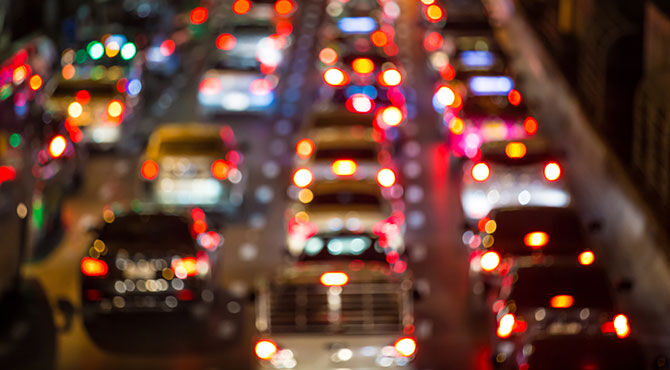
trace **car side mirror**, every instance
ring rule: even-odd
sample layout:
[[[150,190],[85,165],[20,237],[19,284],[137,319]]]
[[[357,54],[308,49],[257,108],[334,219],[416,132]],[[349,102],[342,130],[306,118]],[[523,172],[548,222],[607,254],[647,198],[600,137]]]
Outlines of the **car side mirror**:
[[[62,332],[66,332],[70,330],[72,326],[73,321],[75,312],[75,308],[73,304],[68,299],[64,298],[58,298],[56,307],[63,317],[62,326],[58,330]]]

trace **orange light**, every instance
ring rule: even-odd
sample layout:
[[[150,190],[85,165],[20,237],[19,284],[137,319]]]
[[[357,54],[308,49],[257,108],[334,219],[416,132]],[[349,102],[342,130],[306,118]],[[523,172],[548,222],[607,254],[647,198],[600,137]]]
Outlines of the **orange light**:
[[[65,80],[69,80],[73,78],[75,74],[75,67],[71,64],[67,64],[69,65],[65,65],[62,69],[62,75]]]
[[[22,65],[14,69],[13,74],[13,81],[15,84],[19,84],[24,81],[28,73],[28,68],[24,65]]]
[[[499,254],[493,251],[488,251],[481,256],[480,261],[480,267],[485,271],[490,272],[496,269],[500,263],[500,258]]]
[[[528,135],[532,135],[536,133],[538,129],[538,124],[537,120],[532,117],[528,117],[523,121],[524,129]]]
[[[157,163],[155,161],[151,160],[147,160],[142,164],[141,169],[141,176],[147,180],[154,180],[158,175],[159,171],[159,167]]]
[[[439,5],[433,4],[427,7],[425,11],[425,14],[429,22],[434,23],[438,22],[442,19],[443,15],[444,14],[442,9]]]
[[[527,151],[526,145],[520,142],[509,142],[505,147],[505,151],[506,155],[510,158],[523,158],[525,155]]]
[[[337,62],[338,58],[338,54],[337,53],[334,49],[328,47],[323,49],[319,52],[319,59],[323,64],[327,65],[331,65]]]
[[[515,322],[516,321],[514,315],[510,313],[503,315],[499,322],[498,328],[496,333],[499,338],[506,338],[510,336],[514,328]]]
[[[355,72],[362,74],[367,74],[371,73],[374,69],[374,63],[371,59],[367,58],[357,58],[352,61],[352,67]]]
[[[390,106],[383,109],[381,115],[382,120],[384,124],[393,127],[400,125],[403,120],[403,114],[401,110],[397,107],[393,106]]]
[[[293,4],[291,1],[287,0],[280,0],[276,1],[274,6],[275,12],[279,15],[287,15],[293,11]]]
[[[371,41],[374,45],[378,47],[382,47],[386,45],[388,43],[388,39],[386,35],[383,31],[379,30],[377,30],[372,33],[370,37]]]
[[[549,237],[547,233],[540,231],[536,231],[528,233],[524,236],[524,243],[525,245],[534,249],[540,248],[544,246],[548,243]]]
[[[234,13],[239,14],[239,15],[247,13],[250,9],[251,5],[250,1],[246,0],[236,0],[233,4],[232,8]]]
[[[217,37],[216,44],[218,49],[223,50],[231,50],[235,47],[236,43],[236,38],[232,35],[227,33],[223,33]]]
[[[382,72],[381,75],[380,82],[385,86],[398,86],[402,81],[402,75],[397,69],[393,68],[389,68]]]
[[[321,284],[325,286],[343,286],[347,284],[349,280],[349,278],[347,274],[343,272],[326,272],[321,275],[320,280]]]
[[[305,159],[309,158],[312,154],[315,146],[313,141],[309,139],[301,139],[296,145],[296,153],[300,158]]]
[[[56,135],[51,141],[48,149],[50,154],[52,158],[58,158],[63,155],[67,147],[67,142],[64,136],[60,135]]]
[[[254,348],[255,353],[258,358],[265,360],[270,360],[277,350],[276,344],[271,341],[267,340],[262,340],[257,342]]]
[[[214,177],[219,180],[225,180],[228,176],[229,170],[229,166],[224,160],[220,159],[214,161],[211,167],[211,172]]]
[[[585,251],[581,253],[580,253],[578,257],[578,260],[581,265],[587,266],[593,264],[595,260],[595,256],[593,252],[591,251]]]
[[[513,89],[509,91],[508,96],[508,100],[513,106],[517,106],[521,103],[522,99],[521,93],[517,90]]]
[[[616,315],[613,321],[613,324],[617,337],[621,338],[625,338],[629,336],[630,332],[630,327],[628,322],[628,318],[622,314],[618,314],[620,315]]]
[[[182,279],[186,277],[195,276],[198,272],[196,259],[193,257],[187,257],[185,258],[174,259],[171,264],[171,267],[177,277]]]
[[[36,74],[31,77],[29,81],[30,88],[34,91],[38,90],[42,85],[43,81],[41,77],[40,76]]]
[[[306,187],[311,184],[313,180],[313,176],[310,170],[305,168],[301,168],[296,171],[293,176],[293,181],[296,186],[300,188],[302,188]]]
[[[490,175],[490,170],[489,166],[485,163],[483,162],[479,162],[473,166],[471,173],[474,180],[481,182],[486,181]]]
[[[574,300],[573,296],[569,295],[556,295],[550,299],[550,306],[553,308],[568,308],[572,306],[574,302]]]
[[[394,347],[398,353],[404,357],[409,357],[413,355],[416,351],[417,346],[416,341],[412,338],[406,337],[397,340],[394,345]]]
[[[346,73],[342,70],[336,67],[332,67],[327,69],[323,74],[323,78],[326,83],[331,86],[343,86],[347,84],[349,79]]]
[[[81,262],[81,270],[84,275],[88,276],[97,277],[106,275],[108,271],[108,267],[106,263],[102,260],[96,259],[89,257],[84,257]]]
[[[392,169],[387,168],[383,168],[378,172],[377,177],[377,181],[382,187],[386,187],[386,188],[390,187],[394,185],[396,181],[396,176]]]
[[[425,36],[423,44],[425,49],[430,52],[434,51],[442,47],[443,43],[443,38],[441,34],[437,32],[431,32]]]
[[[109,116],[113,118],[117,118],[121,116],[123,113],[125,108],[123,103],[121,101],[117,100],[112,100],[107,106],[107,112]]]
[[[334,174],[340,176],[351,176],[356,172],[357,168],[357,164],[353,160],[345,159],[341,159],[333,162],[331,166],[331,169]]]
[[[545,177],[548,181],[555,181],[559,179],[561,175],[561,167],[555,162],[549,162],[545,167],[543,172]]]
[[[206,8],[202,7],[196,7],[191,11],[190,16],[191,23],[196,25],[204,23],[207,20],[208,16],[208,12]]]
[[[465,126],[464,122],[461,118],[457,117],[453,117],[449,122],[449,129],[452,134],[459,135],[463,133],[464,131]]]

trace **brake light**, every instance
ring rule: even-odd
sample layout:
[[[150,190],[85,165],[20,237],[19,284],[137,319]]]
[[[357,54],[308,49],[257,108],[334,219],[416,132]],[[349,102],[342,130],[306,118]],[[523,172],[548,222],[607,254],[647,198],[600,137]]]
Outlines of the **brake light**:
[[[386,188],[390,187],[394,185],[396,181],[396,176],[392,169],[386,168],[382,168],[377,174],[377,181],[382,187],[386,187]]]
[[[555,162],[549,162],[545,167],[543,172],[545,177],[548,181],[555,181],[559,179],[561,175],[561,167]]]
[[[400,125],[403,120],[403,113],[398,107],[392,106],[384,108],[381,112],[381,118],[384,124],[393,127]]]
[[[83,113],[83,109],[82,105],[78,102],[76,101],[69,104],[68,109],[68,114],[73,118],[78,118]]]
[[[239,15],[247,13],[250,9],[251,5],[250,1],[246,0],[236,0],[233,4],[232,8],[234,13]]]
[[[194,276],[198,273],[197,264],[197,260],[193,257],[186,257],[184,258],[174,259],[171,264],[171,267],[174,273],[178,278],[183,279],[187,277]]]
[[[275,343],[271,341],[267,340],[260,340],[255,345],[254,349],[256,356],[260,359],[267,360],[271,359],[276,352],[277,351],[277,347]]]
[[[404,357],[409,357],[413,355],[416,351],[417,346],[416,341],[412,338],[406,337],[397,340],[394,345],[394,347],[398,353]]]
[[[496,269],[500,263],[501,259],[498,253],[492,251],[488,251],[481,256],[480,260],[480,264],[481,268],[485,271],[490,272]]]
[[[518,106],[521,103],[522,99],[521,93],[517,90],[513,89],[509,91],[508,96],[508,102],[514,106]]]
[[[595,260],[595,256],[593,252],[588,250],[579,254],[578,259],[578,260],[580,264],[585,266],[593,264]]]
[[[207,20],[208,16],[208,12],[206,8],[202,7],[196,7],[191,11],[190,16],[190,20],[192,24],[196,25],[204,23]]]
[[[63,155],[67,147],[67,141],[63,135],[57,135],[50,141],[48,149],[49,153],[52,158],[58,158]]]
[[[427,20],[432,23],[436,23],[440,21],[442,18],[444,13],[441,7],[435,4],[433,4],[428,6],[425,10],[425,15]]]
[[[546,245],[549,241],[549,237],[547,233],[539,231],[535,231],[537,232],[533,232],[527,233],[524,237],[524,243],[525,245],[534,249],[540,248]]]
[[[573,296],[569,295],[556,295],[550,299],[550,306],[553,308],[568,308],[572,306],[574,302],[574,300]]]
[[[479,162],[473,166],[471,173],[474,180],[481,182],[485,181],[489,178],[490,174],[490,170],[489,166],[485,163],[483,162]]]
[[[382,47],[386,45],[388,42],[388,38],[384,32],[380,30],[377,30],[372,33],[370,37],[371,41],[374,45],[378,47]]]
[[[296,153],[300,158],[305,159],[309,158],[313,153],[314,149],[315,146],[313,141],[309,139],[301,139],[296,145]]]
[[[338,54],[337,53],[334,49],[330,48],[323,48],[319,53],[319,59],[323,64],[327,65],[331,65],[337,62],[338,58]]]
[[[228,176],[229,170],[229,166],[224,160],[220,159],[215,161],[214,161],[211,167],[211,172],[214,177],[219,180],[225,180]]]
[[[402,74],[397,69],[393,68],[389,68],[380,73],[379,78],[379,83],[384,86],[389,86],[391,87],[400,85],[402,81]]]
[[[520,142],[509,142],[505,147],[505,152],[509,159],[510,158],[523,158],[527,152],[527,148],[526,148],[525,144],[524,144]]]
[[[11,181],[16,179],[16,170],[11,166],[0,166],[0,184],[7,181]]]
[[[291,1],[287,0],[277,0],[274,6],[275,12],[279,15],[287,15],[293,11],[293,4]]]
[[[438,88],[435,94],[435,98],[439,104],[443,107],[452,106],[456,100],[456,95],[454,91],[450,88],[446,86],[442,86]]]
[[[175,50],[176,46],[174,41],[169,39],[167,39],[162,42],[159,48],[160,54],[166,57],[167,57],[173,54]]]
[[[154,180],[158,175],[159,171],[159,167],[157,163],[155,161],[151,160],[147,160],[142,164],[141,169],[141,176],[147,180]]]
[[[223,50],[231,50],[235,47],[236,43],[236,38],[232,34],[224,33],[218,36],[216,40],[216,45],[218,49]]]
[[[293,176],[293,181],[296,186],[300,188],[302,188],[306,187],[311,184],[313,180],[313,176],[310,170],[305,168],[301,168],[296,171]]]
[[[199,88],[200,92],[206,95],[212,95],[216,94],[220,92],[222,88],[221,83],[218,79],[213,77],[210,77],[203,80],[200,84]]]
[[[508,313],[508,314],[503,315],[499,322],[498,327],[496,333],[499,338],[506,338],[510,336],[514,328],[516,320],[513,314]]]
[[[34,74],[29,80],[29,84],[30,88],[34,91],[38,90],[42,85],[43,84],[43,80],[40,75]]]
[[[340,176],[351,176],[356,172],[357,168],[357,164],[353,160],[345,159],[341,159],[333,162],[331,166],[331,169],[334,174]]]
[[[625,315],[621,314],[615,316],[613,321],[612,321],[616,335],[620,338],[624,338],[629,336],[630,332],[630,328],[629,324],[628,319]]]
[[[75,95],[75,99],[78,103],[83,104],[87,104],[90,100],[90,93],[86,90],[79,90]]]
[[[108,271],[107,263],[101,260],[88,257],[84,257],[81,262],[81,270],[84,275],[94,277],[105,276]]]
[[[346,108],[350,111],[358,113],[367,113],[371,112],[374,108],[374,103],[371,98],[364,94],[357,93],[352,95],[345,103]]]
[[[113,100],[108,103],[107,108],[107,113],[110,117],[115,118],[116,118],[120,117],[123,113],[125,109],[124,105],[121,101],[117,100]]]
[[[347,284],[349,280],[349,278],[347,274],[343,272],[326,272],[321,275],[320,280],[321,284],[325,286],[343,286]]]
[[[430,32],[424,39],[423,45],[424,44],[425,51],[431,52],[436,50],[443,46],[443,38],[441,34],[437,32]]]
[[[323,78],[326,83],[331,86],[344,86],[349,82],[349,78],[347,74],[342,70],[336,67],[332,67],[327,69],[323,74]]]
[[[371,59],[367,58],[357,58],[353,60],[352,65],[352,69],[357,73],[363,74],[367,74],[371,73],[374,69],[374,63]]]
[[[538,124],[537,120],[532,117],[527,117],[524,121],[523,123],[524,129],[528,135],[533,135],[537,132],[538,128]]]

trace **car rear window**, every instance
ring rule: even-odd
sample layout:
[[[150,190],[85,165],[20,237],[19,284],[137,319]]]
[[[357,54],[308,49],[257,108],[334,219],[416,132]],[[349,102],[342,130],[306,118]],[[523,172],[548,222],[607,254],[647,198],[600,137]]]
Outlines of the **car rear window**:
[[[372,148],[345,148],[339,149],[327,148],[321,149],[317,148],[315,155],[315,159],[319,160],[320,159],[330,160],[331,159],[343,159],[366,160],[375,160],[377,156],[376,151]]]
[[[160,148],[159,150],[161,155],[183,155],[187,154],[192,155],[216,155],[224,153],[224,145],[221,139],[217,137],[206,137],[204,138],[185,138],[177,140],[168,140],[160,142]]]
[[[381,206],[380,201],[378,197],[372,194],[349,192],[351,191],[343,191],[341,192],[315,195],[312,201],[307,206],[324,205],[362,205]]]

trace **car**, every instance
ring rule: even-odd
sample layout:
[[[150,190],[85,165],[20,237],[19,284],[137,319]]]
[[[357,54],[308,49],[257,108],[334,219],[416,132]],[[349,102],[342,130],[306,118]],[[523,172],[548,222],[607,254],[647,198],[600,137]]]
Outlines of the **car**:
[[[241,168],[243,156],[237,149],[234,133],[229,126],[198,123],[168,123],[160,126],[151,134],[146,150],[140,161],[139,175],[143,183],[146,198],[164,207],[185,207],[198,206],[214,212],[233,214],[243,201],[245,179]]]
[[[110,332],[134,333],[132,338],[126,338],[130,342],[137,338],[153,337],[155,341],[168,333],[201,324],[208,313],[214,298],[214,292],[211,267],[207,250],[201,247],[193,237],[196,221],[179,215],[149,210],[139,213],[132,211],[115,213],[110,207],[103,210],[104,223],[99,229],[93,230],[93,237],[80,264],[82,314],[85,328],[95,343],[104,347],[110,345]],[[145,332],[136,332],[143,324],[153,328]],[[111,344],[116,346],[124,343]]]
[[[383,237],[390,247],[400,249],[403,245],[402,240],[404,232],[404,214],[397,209],[397,201],[392,202],[384,197],[378,184],[373,182],[341,181],[324,181],[316,182],[307,188],[301,189],[297,196],[297,200],[290,205],[287,214],[288,230],[286,244],[290,253],[294,255],[302,253],[307,240],[318,233],[333,232],[374,233]]]
[[[543,138],[515,141],[496,141],[483,144],[481,148],[481,157],[463,166],[461,201],[466,222],[475,223],[493,209],[514,206],[542,206],[565,207],[571,204],[571,195],[563,168],[562,152]]]
[[[526,338],[532,338],[541,334],[575,336],[586,336],[595,338],[606,337],[621,339],[629,338],[631,331],[631,326],[627,316],[619,311],[605,270],[592,266],[548,266],[521,267],[509,273],[505,279],[499,298],[492,307],[495,315],[495,326],[492,338],[493,357],[497,363],[505,363]]]
[[[550,261],[554,265],[562,265],[573,266],[578,264],[586,266],[594,264],[596,257],[591,244],[587,237],[578,213],[574,208],[548,207],[510,207],[495,209],[479,221],[477,228],[479,232],[476,236],[472,231],[466,232],[463,237],[470,249],[470,274],[473,286],[487,297],[488,293],[497,294],[492,288],[499,288],[502,278],[511,270],[520,266],[541,265]]]
[[[261,283],[256,294],[256,325],[257,333],[254,348],[257,369],[291,368],[296,369],[332,369],[336,368],[363,369],[376,368],[403,369],[410,368],[417,349],[416,339],[413,335],[413,308],[412,277],[408,272],[394,273],[385,263],[368,261],[354,264],[332,262],[326,263],[306,262],[284,268],[270,280]]]

